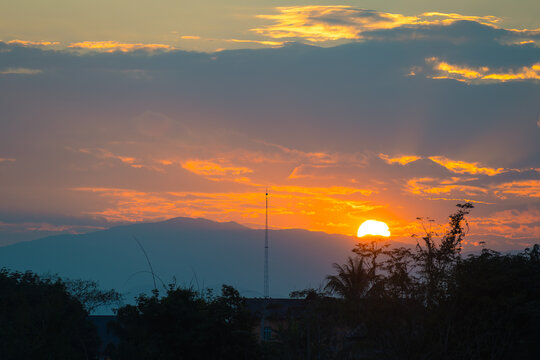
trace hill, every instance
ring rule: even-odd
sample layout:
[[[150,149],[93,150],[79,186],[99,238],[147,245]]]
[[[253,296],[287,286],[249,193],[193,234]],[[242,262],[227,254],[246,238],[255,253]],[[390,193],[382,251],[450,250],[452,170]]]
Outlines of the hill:
[[[191,285],[200,289],[205,287],[216,288],[224,283],[235,286],[245,297],[262,297],[263,286],[264,230],[251,229],[233,222],[221,223],[203,219],[175,218],[163,222],[134,224],[114,227],[107,230],[78,235],[59,235],[0,247],[0,266],[13,270],[31,270],[40,274],[46,273],[57,274],[62,277],[98,280],[102,288],[113,288],[124,294],[128,302],[141,292],[149,292],[153,287],[152,277],[144,255],[134,238],[138,239],[146,251],[156,274],[168,285],[175,277],[178,284]],[[326,275],[332,272],[332,263],[344,261],[357,241],[354,237],[291,229],[291,230],[269,230],[269,243],[270,293],[272,297],[285,297],[293,290],[319,286]],[[158,279],[158,288],[163,284]]]

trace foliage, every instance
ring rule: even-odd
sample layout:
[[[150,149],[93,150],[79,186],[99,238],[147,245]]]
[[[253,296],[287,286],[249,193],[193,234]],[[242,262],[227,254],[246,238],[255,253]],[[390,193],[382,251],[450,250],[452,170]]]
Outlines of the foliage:
[[[364,259],[355,257],[349,257],[344,265],[340,265],[334,262],[333,266],[337,273],[336,275],[331,275],[327,276],[325,289],[338,295],[346,300],[357,301],[366,296],[373,287],[375,280],[369,269],[366,269],[364,263]]]
[[[449,217],[448,228],[440,238],[427,225],[431,221],[423,219],[425,233],[414,249],[389,247],[375,242],[358,244],[353,250],[357,257],[349,257],[344,265],[333,264],[337,274],[328,276],[325,289],[340,301],[334,304],[345,314],[341,326],[349,329],[349,333],[343,337],[340,358],[387,359],[533,359],[539,352],[540,346],[537,340],[540,334],[540,249],[538,245],[517,255],[503,255],[486,249],[479,255],[472,255],[464,260],[461,254],[461,245],[468,228],[466,217],[473,206],[468,203],[458,205],[458,210]],[[365,327],[364,337],[349,336],[359,328]]]
[[[151,296],[141,295],[136,300],[136,305],[121,306],[111,327],[120,342],[109,347],[108,352],[112,359],[288,359],[293,360],[328,359],[361,359],[520,360],[535,359],[540,349],[540,245],[516,254],[502,254],[486,249],[477,255],[461,256],[461,245],[468,229],[466,218],[473,206],[467,203],[458,205],[458,210],[450,215],[447,230],[439,237],[429,226],[430,220],[422,219],[425,233],[413,248],[394,248],[377,242],[359,243],[343,264],[334,264],[335,274],[327,276],[323,289],[308,289],[291,293],[291,297],[303,299],[301,305],[280,324],[277,341],[258,345],[255,336],[255,319],[246,306],[245,301],[233,287],[224,285],[219,296],[170,285],[162,298],[156,290]],[[121,297],[114,291],[100,291],[96,282],[53,278],[41,278],[31,273],[14,273],[0,270],[0,359],[92,359],[96,357],[97,340],[95,330],[86,319],[87,313],[99,306],[117,303]]]
[[[454,279],[450,286],[447,300],[440,307],[440,312],[448,315],[443,322],[433,326],[433,334],[438,334],[440,351],[448,354],[449,358],[462,359],[478,358],[501,359],[527,359],[540,352],[538,340],[540,333],[540,262],[538,258],[540,248],[536,244],[532,249],[516,255],[502,255],[494,251],[484,250],[480,256],[472,256],[456,265],[453,272]],[[442,336],[441,329],[448,333]]]
[[[100,289],[98,283],[94,281],[76,279],[74,280],[70,279],[65,281],[65,285],[70,293],[83,304],[88,313],[93,313],[97,308],[114,305],[118,306],[122,303],[122,295],[113,289],[105,291]]]
[[[245,301],[234,288],[224,285],[220,296],[215,296],[210,292],[203,295],[189,288],[177,288],[171,285],[166,296],[159,298],[157,294],[150,296],[141,295],[136,300],[136,305],[126,305],[118,310],[117,321],[111,326],[121,342],[109,350],[114,359],[252,359],[257,357],[257,346],[253,330],[254,320],[245,306]]]
[[[87,312],[91,314],[97,309],[103,307],[120,306],[123,298],[122,295],[113,289],[107,290],[101,290],[97,281],[89,280],[61,278],[55,275],[41,276],[42,279],[46,279],[52,282],[58,281],[64,284],[67,291],[82,304]]]
[[[87,319],[87,313],[80,302],[68,292],[66,284],[59,279],[54,280],[41,278],[35,274],[30,272],[22,273],[9,271],[3,268],[0,272],[0,359],[96,359],[99,342],[96,330]]]
[[[417,243],[416,250],[414,257],[418,271],[421,276],[421,289],[424,293],[424,300],[429,308],[445,298],[453,267],[460,259],[461,243],[466,234],[465,229],[466,221],[465,217],[473,207],[472,203],[457,204],[458,211],[450,215],[448,229],[438,244],[434,240],[434,232],[425,228],[425,236],[422,236],[423,244]]]
[[[343,310],[338,304],[340,300],[334,297],[329,297],[326,292],[312,288],[292,292],[289,297],[303,300],[302,306],[291,314],[278,331],[278,343],[265,344],[265,358],[270,359],[339,359],[339,355],[336,351],[340,338],[340,325],[345,320]]]

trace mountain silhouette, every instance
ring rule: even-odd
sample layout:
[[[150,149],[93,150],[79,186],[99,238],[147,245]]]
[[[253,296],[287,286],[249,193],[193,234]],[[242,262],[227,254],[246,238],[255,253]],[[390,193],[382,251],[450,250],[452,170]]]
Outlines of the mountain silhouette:
[[[131,302],[138,294],[152,291],[153,279],[144,255],[135,238],[141,243],[149,258],[155,273],[159,278],[157,282],[159,290],[176,279],[177,284],[191,286],[197,289],[218,288],[223,284],[234,285],[245,297],[261,297],[263,290],[264,248],[264,229],[251,229],[233,222],[220,223],[205,219],[183,218],[174,218],[166,221],[153,223],[140,223],[113,227],[107,230],[77,235],[58,235],[6,246],[0,248],[0,267],[22,271],[30,270],[42,274],[56,274],[62,277],[96,280],[103,289],[113,288],[124,294],[127,302]],[[286,297],[292,291],[320,285],[325,276],[333,272],[331,263],[342,262],[349,255],[357,240],[352,237],[294,229],[269,230],[269,242],[270,296],[275,297]]]

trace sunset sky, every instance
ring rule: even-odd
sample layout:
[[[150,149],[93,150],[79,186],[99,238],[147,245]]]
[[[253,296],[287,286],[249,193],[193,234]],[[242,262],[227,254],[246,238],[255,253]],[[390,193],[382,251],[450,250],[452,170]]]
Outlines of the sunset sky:
[[[393,240],[411,242],[410,234],[422,232],[416,217],[429,217],[442,225],[458,203],[473,201],[467,247],[473,249],[483,240],[494,249],[518,249],[540,241],[540,2],[531,0],[503,1],[378,0],[360,1],[180,0],[49,1],[23,0],[0,3],[0,246],[59,233],[83,233],[129,222],[162,220],[178,216],[201,217],[219,221],[234,221],[256,229],[264,226],[264,192],[269,191],[271,228],[297,228],[353,235],[364,220],[375,219],[388,223]]]

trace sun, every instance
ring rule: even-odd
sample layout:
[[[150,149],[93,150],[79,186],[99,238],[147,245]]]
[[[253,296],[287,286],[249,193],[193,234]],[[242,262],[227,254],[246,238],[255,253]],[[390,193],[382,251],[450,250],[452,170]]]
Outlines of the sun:
[[[391,235],[389,228],[387,224],[383,222],[375,220],[367,220],[359,226],[357,234],[358,237],[362,237],[367,235],[371,235],[387,237]]]

